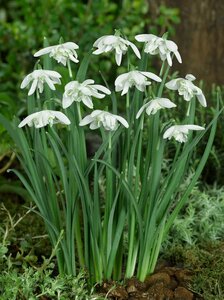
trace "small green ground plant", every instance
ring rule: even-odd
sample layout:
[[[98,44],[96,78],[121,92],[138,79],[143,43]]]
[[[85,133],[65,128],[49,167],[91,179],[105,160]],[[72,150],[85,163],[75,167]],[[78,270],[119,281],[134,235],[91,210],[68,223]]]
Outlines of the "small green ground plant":
[[[1,207],[2,216],[0,227],[0,296],[1,300],[45,299],[66,300],[73,299],[88,300],[101,299],[100,296],[93,295],[93,289],[89,289],[87,285],[87,276],[84,272],[80,272],[76,277],[72,276],[55,274],[55,255],[56,247],[52,252],[48,259],[42,256],[42,262],[38,261],[38,257],[31,253],[27,253],[27,244],[30,243],[23,238],[23,242],[13,239],[13,234],[16,229],[27,217],[31,212],[32,208],[23,215],[18,216],[18,213],[13,217],[3,204]],[[13,254],[12,249],[13,243],[16,243],[17,248],[17,252]],[[46,249],[43,250],[42,255],[46,255]],[[36,228],[33,232],[37,233],[38,229]],[[26,232],[22,232],[21,233],[26,234]]]

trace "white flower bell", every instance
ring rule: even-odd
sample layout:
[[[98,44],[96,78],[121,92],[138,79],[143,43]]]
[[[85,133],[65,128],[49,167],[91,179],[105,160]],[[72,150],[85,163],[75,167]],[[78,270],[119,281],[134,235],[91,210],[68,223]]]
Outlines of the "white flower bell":
[[[39,112],[33,113],[25,118],[18,126],[20,128],[26,125],[27,125],[30,127],[34,126],[36,128],[40,128],[45,126],[49,124],[51,126],[56,123],[61,123],[67,125],[68,125],[71,123],[67,116],[62,113],[62,112],[50,110],[44,110]]]
[[[66,108],[70,106],[74,101],[81,102],[81,101],[88,107],[92,109],[93,108],[92,97],[94,97],[100,99],[104,98],[106,93],[107,95],[111,94],[110,90],[105,87],[101,85],[94,84],[94,80],[88,79],[83,82],[84,83],[80,83],[77,81],[72,81],[65,85],[65,91],[63,95],[62,104],[63,108]]]
[[[155,98],[150,101],[142,106],[138,112],[136,116],[136,119],[138,119],[145,109],[147,115],[152,115],[156,114],[158,110],[166,108],[172,108],[176,107],[176,104],[171,101],[167,98]]]
[[[192,74],[188,74],[185,76],[185,80],[184,78],[180,78],[174,79],[166,83],[165,86],[169,89],[174,90],[178,90],[179,95],[183,96],[184,100],[189,101],[195,96],[196,96],[198,100],[203,107],[206,107],[207,105],[205,97],[201,89],[194,85],[193,81],[196,79]]]
[[[103,126],[105,130],[110,131],[115,131],[119,126],[119,121],[124,127],[128,128],[129,126],[128,122],[122,117],[117,115],[112,114],[108,112],[100,110],[95,110],[89,115],[88,115],[81,120],[79,124],[80,126],[84,126],[88,124],[90,124],[90,129],[94,130],[102,126]]]
[[[72,42],[67,42],[65,43],[64,43],[57,45],[46,47],[36,52],[34,55],[36,57],[43,56],[41,55],[49,54],[49,56],[54,58],[57,62],[63,64],[65,67],[68,62],[69,59],[75,63],[77,63],[79,62],[77,53],[76,51],[79,47],[76,43]]]
[[[174,125],[169,128],[164,132],[163,137],[165,139],[169,139],[169,140],[173,137],[174,137],[176,141],[181,142],[179,143],[186,142],[188,138],[189,129],[190,130],[204,130],[205,128],[200,126],[194,125]]]
[[[38,90],[39,93],[42,93],[44,88],[44,83],[46,83],[49,87],[51,90],[55,90],[55,84],[61,84],[60,77],[61,79],[61,75],[58,72],[49,70],[44,70],[40,69],[42,70],[36,70],[26,76],[23,80],[20,87],[22,89],[26,87],[32,82],[32,84],[28,93],[29,96],[33,94],[36,91],[34,90]]]
[[[145,47],[144,52],[152,55],[156,55],[159,54],[162,61],[163,61],[167,60],[168,64],[172,67],[172,61],[171,54],[174,53],[179,63],[182,63],[182,60],[180,54],[178,50],[178,46],[173,41],[165,39],[166,38],[160,37],[155,36],[157,35],[149,34],[142,34],[135,36],[135,39],[140,42],[144,42],[146,43]]]
[[[131,47],[137,57],[140,59],[141,57],[140,53],[137,47],[131,42],[123,38],[118,35],[105,35],[96,40],[92,47],[94,47],[99,48],[93,52],[93,54],[98,55],[105,52],[106,53],[115,50],[115,56],[116,64],[120,66],[122,59],[122,55],[124,55],[127,51],[129,46]]]
[[[151,84],[151,81],[148,80],[151,79],[155,81],[160,82],[162,81],[162,79],[153,73],[140,71],[134,70],[136,71],[130,71],[130,72],[119,75],[115,81],[115,89],[117,92],[122,91],[121,95],[122,95],[126,94],[131,87],[134,86],[139,90],[143,92],[145,91],[145,87]]]

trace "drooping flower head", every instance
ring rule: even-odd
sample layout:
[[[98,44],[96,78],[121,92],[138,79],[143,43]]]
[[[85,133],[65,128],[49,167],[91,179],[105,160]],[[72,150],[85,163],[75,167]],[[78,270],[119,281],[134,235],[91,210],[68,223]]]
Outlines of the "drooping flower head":
[[[119,75],[115,81],[115,89],[117,92],[122,91],[121,95],[122,95],[126,94],[131,87],[134,86],[139,90],[143,92],[145,91],[145,87],[151,84],[151,81],[148,80],[151,79],[155,81],[160,82],[162,81],[162,79],[153,73],[140,71],[134,70],[136,71],[130,71],[130,72]]]
[[[34,126],[36,128],[40,128],[45,126],[49,124],[51,126],[56,123],[60,123],[63,124],[68,125],[71,123],[67,116],[62,113],[62,112],[50,110],[44,110],[39,112],[33,113],[26,117],[18,126],[20,128],[26,125],[27,125],[30,127]]]
[[[169,139],[169,141],[172,137],[177,141],[181,143],[184,142],[186,142],[188,138],[189,130],[204,130],[205,128],[200,126],[194,125],[174,125],[169,128],[164,132],[163,137],[165,139]]]
[[[171,56],[173,52],[179,63],[183,63],[179,52],[178,51],[178,46],[174,42],[163,37],[157,37],[156,35],[150,34],[141,34],[136,36],[135,35],[135,39],[140,42],[146,42],[144,52],[152,55],[156,55],[159,54],[162,61],[163,61],[167,60],[168,64],[172,67],[172,60]]]
[[[83,82],[84,83],[80,83],[77,81],[72,81],[65,85],[65,91],[63,95],[62,104],[63,108],[66,108],[70,106],[74,101],[81,102],[81,101],[88,107],[92,109],[93,108],[92,97],[94,97],[100,99],[104,98],[106,93],[107,95],[111,94],[110,90],[105,87],[101,85],[94,84],[94,80],[88,79]]]
[[[183,96],[184,100],[189,101],[195,96],[196,96],[201,105],[205,107],[207,106],[206,100],[204,95],[201,89],[194,85],[193,81],[196,79],[192,74],[188,74],[185,76],[185,80],[184,78],[180,78],[174,79],[165,84],[165,86],[169,89],[174,90],[178,90],[179,95]]]
[[[68,62],[68,60],[70,60],[76,63],[78,63],[79,62],[77,53],[76,51],[79,47],[76,43],[72,42],[67,42],[61,44],[47,47],[40,50],[35,53],[34,56],[37,57],[47,54],[49,54],[50,57],[54,58],[57,62],[63,64],[65,67]]]
[[[138,58],[142,58],[141,57],[140,53],[137,47],[131,42],[115,34],[116,35],[106,35],[101,37],[94,42],[93,47],[99,48],[93,52],[93,54],[98,55],[105,52],[106,53],[115,50],[115,56],[116,64],[120,66],[122,58],[122,54],[123,56],[127,51],[129,46],[130,46]]]
[[[55,90],[55,84],[61,84],[60,77],[61,79],[61,75],[58,72],[49,70],[36,70],[26,76],[23,80],[21,84],[21,89],[25,88],[26,87],[32,82],[30,89],[28,93],[29,96],[33,94],[36,91],[34,90],[38,90],[39,93],[42,93],[44,88],[44,83],[46,83],[49,87],[51,90]]]
[[[94,130],[102,126],[103,126],[105,130],[110,131],[115,131],[119,126],[119,121],[124,127],[128,128],[129,126],[128,122],[122,117],[117,115],[112,114],[108,112],[100,110],[95,110],[89,115],[88,115],[81,120],[79,124],[80,126],[84,126],[88,124],[90,124],[90,129]]]
[[[176,104],[171,101],[167,98],[155,98],[143,105],[138,112],[136,116],[136,119],[138,119],[145,109],[146,113],[146,114],[151,115],[152,113],[152,115],[156,114],[158,110],[166,108],[172,108],[176,107]]]

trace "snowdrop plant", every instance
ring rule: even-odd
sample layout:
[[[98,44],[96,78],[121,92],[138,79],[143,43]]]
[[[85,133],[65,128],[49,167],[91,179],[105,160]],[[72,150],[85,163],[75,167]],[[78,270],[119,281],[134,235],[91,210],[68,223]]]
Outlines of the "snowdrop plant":
[[[211,124],[195,124],[195,105],[207,106],[203,92],[192,83],[194,77],[188,74],[185,79],[177,79],[167,82],[168,74],[172,63],[171,56],[172,52],[181,63],[181,59],[176,44],[163,38],[147,35],[140,35],[135,38],[145,44],[141,61],[139,49],[120,34],[101,37],[93,45],[98,48],[93,54],[115,51],[116,61],[120,66],[122,56],[132,48],[137,56],[136,61],[130,61],[130,56],[126,55],[127,72],[119,75],[114,83],[95,84],[94,79],[87,79],[87,70],[92,54],[85,55],[79,67],[76,51],[79,46],[72,42],[51,46],[45,42],[45,48],[37,52],[35,56],[43,56],[43,70],[36,70],[24,78],[21,89],[32,83],[27,98],[28,114],[23,120],[9,121],[0,114],[0,121],[5,126],[15,142],[18,156],[25,172],[14,171],[23,183],[37,207],[37,212],[43,219],[53,248],[57,247],[57,260],[59,272],[75,275],[81,267],[88,270],[91,282],[101,282],[106,279],[119,279],[135,275],[142,281],[154,271],[161,245],[175,218],[187,199],[202,171],[212,146],[218,118],[221,112],[218,107]],[[204,152],[185,191],[179,196],[179,186],[185,180],[194,149],[204,136],[207,140]],[[186,110],[186,117],[177,125],[174,120],[178,112],[177,104],[164,96],[166,88],[176,90],[184,97],[181,110]],[[61,76],[55,71],[49,71],[52,58],[65,66],[71,63],[69,70],[70,82],[63,77],[63,93],[58,92],[56,84],[61,84]],[[101,143],[92,158],[87,157],[86,134],[91,134],[93,129],[100,137]],[[147,63],[147,56],[159,53],[162,60],[161,70],[156,74],[152,73]],[[163,163],[167,158],[167,150],[174,142],[176,151],[173,157],[169,157],[169,173],[163,171]],[[97,108],[94,99],[107,98],[111,100],[111,106],[106,105],[104,110]],[[166,118],[166,109],[172,109],[173,120]],[[122,112],[118,110],[118,101],[123,108]],[[135,63],[136,69],[130,69]],[[195,102],[196,96],[200,103]]]

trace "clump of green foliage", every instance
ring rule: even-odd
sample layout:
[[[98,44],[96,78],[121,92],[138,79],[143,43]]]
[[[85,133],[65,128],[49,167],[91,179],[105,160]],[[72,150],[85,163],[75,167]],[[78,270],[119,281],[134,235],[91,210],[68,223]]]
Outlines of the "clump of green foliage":
[[[40,263],[39,258],[31,252],[27,254],[28,243],[25,239],[21,244],[18,240],[17,244],[18,249],[12,253],[12,247],[17,246],[12,244],[13,239],[12,238],[13,232],[16,226],[23,221],[30,211],[28,210],[26,214],[15,219],[3,205],[2,209],[7,215],[1,223],[0,228],[0,290],[1,300],[21,300],[28,299],[32,300],[37,299],[56,299],[65,300],[74,299],[87,300],[100,299],[100,296],[94,296],[93,291],[88,289],[87,282],[87,278],[85,272],[80,272],[76,277],[64,275],[63,276],[55,274],[55,269],[54,258],[56,249],[54,248],[48,260],[44,257],[41,258],[42,262]]]
[[[191,194],[187,203],[175,220],[168,240],[173,244],[179,244],[179,243],[191,245],[200,244],[210,241],[219,241],[223,239],[224,233],[224,225],[223,221],[224,211],[224,187],[217,188],[215,185],[214,187],[208,187],[202,191],[201,191],[199,187],[194,188]]]

